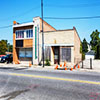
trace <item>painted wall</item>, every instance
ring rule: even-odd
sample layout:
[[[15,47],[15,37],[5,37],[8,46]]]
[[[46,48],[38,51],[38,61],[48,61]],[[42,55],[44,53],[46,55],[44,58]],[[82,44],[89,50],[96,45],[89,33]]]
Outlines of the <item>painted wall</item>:
[[[81,41],[75,28],[74,29],[74,62],[75,64],[79,63],[82,59],[82,54],[80,52],[80,47]]]
[[[45,21],[43,21],[44,32],[49,31],[55,31],[57,30]],[[40,21],[40,33],[42,30],[42,19],[40,18],[39,17]]]
[[[72,30],[65,30],[63,31],[48,32],[45,32],[44,34],[44,38],[45,44],[70,44],[68,45],[74,44],[74,31]]]

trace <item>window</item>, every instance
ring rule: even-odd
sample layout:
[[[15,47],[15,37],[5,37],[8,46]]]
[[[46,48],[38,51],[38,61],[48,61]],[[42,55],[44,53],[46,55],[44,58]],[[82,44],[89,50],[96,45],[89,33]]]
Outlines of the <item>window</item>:
[[[16,40],[16,47],[23,47],[23,40]]]
[[[14,33],[16,33],[16,39],[31,38],[33,37],[33,30],[32,29],[28,29],[26,30],[18,30]],[[25,36],[26,36],[26,37],[25,38]]]
[[[27,30],[26,31],[26,38],[32,38],[33,36],[33,30],[31,29]]]
[[[46,46],[44,50],[44,57],[45,61],[47,58],[50,62],[51,58],[51,47]]]
[[[19,50],[19,57],[22,58],[23,57],[32,58],[32,48],[22,48],[20,49]]]
[[[24,31],[23,30],[20,30],[16,31],[16,38],[24,38]]]
[[[69,48],[63,47],[65,48],[61,48],[61,61],[64,61],[71,62],[71,48]]]

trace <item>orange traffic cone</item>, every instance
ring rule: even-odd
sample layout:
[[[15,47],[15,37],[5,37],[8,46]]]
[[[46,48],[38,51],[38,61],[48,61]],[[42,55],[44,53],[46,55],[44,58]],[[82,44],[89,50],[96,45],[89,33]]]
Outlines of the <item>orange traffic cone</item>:
[[[60,64],[60,67],[62,67],[62,64]]]
[[[79,70],[80,66],[78,63],[78,68]]]
[[[58,69],[58,63],[55,68],[56,69]]]
[[[66,67],[66,60],[64,63],[64,67]]]
[[[20,61],[18,59],[17,64],[20,64]]]
[[[69,69],[72,71],[73,69],[74,68]]]
[[[65,67],[65,70],[67,70],[67,67]]]
[[[74,65],[74,69],[76,69],[76,65]]]
[[[30,61],[29,63],[29,67],[33,66],[32,65]]]

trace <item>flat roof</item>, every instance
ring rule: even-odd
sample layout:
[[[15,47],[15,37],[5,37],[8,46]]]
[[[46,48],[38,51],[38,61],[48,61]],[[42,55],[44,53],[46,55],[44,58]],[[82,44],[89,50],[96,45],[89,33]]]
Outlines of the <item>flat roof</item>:
[[[19,27],[31,26],[34,25],[34,22],[28,22],[30,23],[26,23],[13,25],[14,28]]]

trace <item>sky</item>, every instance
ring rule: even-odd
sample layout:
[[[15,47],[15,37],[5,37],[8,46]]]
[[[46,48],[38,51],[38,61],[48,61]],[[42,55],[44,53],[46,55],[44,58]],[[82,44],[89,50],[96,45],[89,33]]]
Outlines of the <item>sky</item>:
[[[8,40],[9,43],[13,44],[13,29],[12,27],[2,28],[6,26],[12,25],[14,20],[20,23],[26,22],[30,22],[33,21],[33,17],[40,16],[41,18],[41,0],[0,0],[0,40],[4,39]],[[56,17],[64,18],[81,17],[98,16],[100,16],[100,0],[43,0],[44,6],[44,17]],[[97,29],[100,31],[100,18],[96,18],[98,19],[78,19],[76,20],[72,19],[68,20],[56,19],[43,19],[46,21],[51,25],[58,30],[67,29],[72,29],[74,25],[75,26],[80,37],[81,41],[82,41],[85,37],[87,41],[90,42],[91,38],[90,39],[90,34]]]

